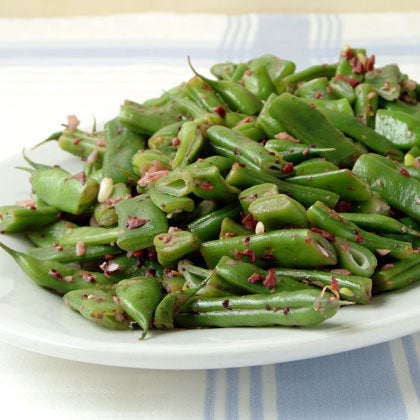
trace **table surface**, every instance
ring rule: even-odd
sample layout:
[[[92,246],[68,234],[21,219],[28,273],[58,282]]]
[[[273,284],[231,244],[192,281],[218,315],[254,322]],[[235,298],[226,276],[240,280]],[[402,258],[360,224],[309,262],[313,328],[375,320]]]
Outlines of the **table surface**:
[[[235,16],[154,14],[44,19],[0,19],[0,114],[2,118],[2,159],[19,152],[23,146],[33,145],[59,128],[69,114],[76,113],[83,123],[89,124],[94,114],[98,120],[107,120],[117,114],[119,105],[126,97],[138,101],[156,95],[189,77],[186,56],[190,55],[195,66],[204,72],[216,61],[240,61],[268,52],[294,60],[299,68],[315,63],[335,61],[344,44],[367,48],[369,53],[376,54],[378,65],[394,62],[414,78],[420,79],[420,13],[403,14],[348,15],[249,15]],[[335,418],[370,418],[393,419],[420,418],[420,370],[418,359],[420,352],[420,333],[390,342],[327,357],[268,366],[204,371],[161,371],[128,369],[97,366],[51,358],[0,344],[0,398],[3,413],[44,419],[67,418],[93,419],[168,418],[247,418],[258,419],[278,417],[282,419]]]

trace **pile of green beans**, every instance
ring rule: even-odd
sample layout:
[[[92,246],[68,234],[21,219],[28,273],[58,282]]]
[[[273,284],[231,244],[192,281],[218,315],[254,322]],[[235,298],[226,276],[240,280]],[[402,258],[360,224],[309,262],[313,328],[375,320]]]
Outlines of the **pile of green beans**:
[[[84,161],[84,167],[75,175],[62,168],[33,162],[24,154],[31,180],[32,198],[0,208],[0,233],[25,235],[33,246],[23,253],[0,244],[33,282],[62,296],[66,305],[89,320],[109,329],[143,329],[142,338],[152,329],[219,327],[314,326],[335,315],[340,307],[350,304],[371,304],[373,295],[407,287],[420,280],[420,85],[401,72],[396,64],[375,68],[375,56],[368,56],[364,49],[345,46],[335,64],[317,65],[296,72],[295,63],[268,54],[240,63],[219,63],[210,68],[214,78],[203,77],[190,63],[192,79],[141,103],[125,100],[117,116],[105,124],[103,131],[80,131],[78,119],[72,114],[64,130],[54,133],[41,143],[56,141],[59,147]]]

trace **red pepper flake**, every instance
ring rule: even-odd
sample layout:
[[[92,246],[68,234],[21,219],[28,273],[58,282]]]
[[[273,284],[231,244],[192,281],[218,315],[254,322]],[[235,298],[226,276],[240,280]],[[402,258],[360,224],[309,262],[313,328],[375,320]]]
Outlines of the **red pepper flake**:
[[[357,79],[349,77],[344,76],[340,74],[338,74],[334,77],[337,79],[342,80],[346,82],[351,86],[354,88],[356,86],[361,83],[361,81]]]
[[[258,222],[254,217],[252,214],[250,214],[248,215],[242,219],[242,225],[243,225],[247,228],[252,231],[255,231],[256,226]]]
[[[287,140],[292,141],[296,143],[302,143],[302,141],[293,137],[287,133],[285,132],[281,132],[279,133],[274,135],[274,138],[282,140]]]
[[[232,310],[232,309],[229,305],[229,300],[227,299],[223,301],[222,304],[223,307],[228,310]]]
[[[110,262],[104,262],[99,266],[102,271],[103,271],[105,275],[109,275],[118,270],[119,270],[120,266],[117,263],[109,261]]]
[[[387,249],[376,249],[376,252],[381,256],[385,256],[391,252],[391,250]]]
[[[84,171],[82,171],[78,173],[71,177],[72,179],[76,179],[81,182],[82,185],[85,185],[86,181],[86,175]]]
[[[365,65],[365,69],[368,73],[368,71],[372,71],[374,67],[375,61],[375,55],[371,55],[371,56],[367,58]]]
[[[62,277],[60,273],[54,269],[50,269],[48,273],[49,275],[58,280],[62,280]]]
[[[244,240],[243,239],[245,245],[248,246],[250,242],[250,237],[248,236],[249,237],[245,237]]]
[[[308,245],[309,244],[311,243],[311,238],[306,238],[305,241]]]
[[[234,260],[230,259],[228,260],[226,260],[226,264],[229,265],[236,265],[238,262]]]
[[[378,186],[381,186],[381,181],[382,180],[378,179],[377,178],[376,183]]]
[[[359,233],[356,229],[354,232],[355,238],[358,243],[362,243],[366,240],[360,235],[359,234]]]
[[[274,262],[276,261],[276,257],[273,255],[269,254],[265,254],[261,256],[261,260],[265,262]]]
[[[233,233],[227,232],[224,234],[224,238],[229,238],[237,236]]]
[[[176,147],[180,144],[180,141],[179,137],[175,137],[174,139],[173,137],[172,144],[175,148]]]
[[[339,291],[338,281],[333,275],[331,278],[331,288],[336,289],[334,290]]]
[[[241,254],[250,258],[251,259],[251,263],[255,263],[257,258],[255,252],[250,249],[245,249]]]
[[[331,273],[333,273],[341,275],[351,276],[352,274],[349,270],[340,268],[336,269],[331,270]]]
[[[335,208],[336,211],[340,213],[343,212],[350,212],[351,210],[351,203],[349,202],[343,201],[345,200],[340,200],[337,204]]]
[[[315,104],[312,102],[311,101],[308,105],[312,108],[315,108]]]
[[[146,275],[148,277],[155,277],[156,271],[153,269],[149,268],[148,270],[147,268]]]
[[[135,216],[133,217],[127,217],[126,226],[128,229],[132,229],[140,227],[144,225],[150,221],[150,219],[140,219]]]
[[[248,282],[255,284],[256,283],[261,282],[265,280],[265,277],[258,273],[254,273],[248,278]]]
[[[214,189],[214,185],[213,187],[209,182],[203,182],[200,186],[201,189],[205,191],[210,191]]]
[[[160,237],[160,239],[161,239],[163,243],[167,243],[171,241],[172,237],[167,235],[167,236]]]
[[[226,111],[224,107],[220,105],[218,106],[213,108],[213,111],[218,114],[221,118],[225,118],[226,114]]]
[[[76,138],[73,140],[73,144],[75,145],[79,144],[82,140],[82,138],[78,137],[80,138]]]
[[[274,313],[278,311],[280,309],[277,307],[273,307],[273,311]]]
[[[282,170],[282,173],[290,173],[294,171],[294,166],[293,162],[286,162],[286,163]]]
[[[331,86],[327,86],[326,89],[327,92],[330,93],[333,91],[332,87]]]
[[[308,148],[306,149],[302,152],[303,156],[307,156],[309,152],[309,149]]]
[[[234,153],[235,155],[239,155],[239,152],[236,147],[234,149]]]
[[[331,242],[335,242],[335,235],[320,229],[316,228],[311,228],[311,231],[315,233],[317,233],[321,235]]]
[[[116,130],[115,134],[118,135],[120,135],[123,129],[123,127],[121,126]]]
[[[414,278],[410,278],[409,277],[408,282],[414,282]]]
[[[267,311],[271,310],[271,308],[269,304],[267,304],[265,308]]]
[[[324,94],[322,92],[318,91],[316,91],[314,95],[316,99],[318,99],[324,96]]]
[[[390,263],[389,264],[385,264],[385,265],[381,267],[379,271],[385,271],[390,269],[394,267],[394,264]]]
[[[285,307],[283,311],[283,314],[286,315],[289,313],[290,309],[287,307]]]
[[[276,285],[276,282],[275,269],[270,269],[263,283],[263,285],[270,289],[274,289]]]
[[[340,55],[347,61],[354,57],[354,52],[350,48],[346,48],[342,50]]]
[[[390,89],[390,85],[388,81],[385,81],[384,84],[384,88],[385,90],[389,90]]]
[[[399,172],[407,177],[410,177],[410,175],[405,168],[401,168],[400,167]]]
[[[341,245],[342,248],[346,253],[349,249],[349,244],[350,243],[346,242]]]
[[[157,259],[157,252],[153,249],[147,250],[148,254],[149,259],[156,261]]]
[[[236,123],[236,126],[238,126],[251,122],[251,117],[249,116],[245,118]]]
[[[365,69],[363,64],[358,58],[354,57],[351,59],[350,60],[350,64],[352,68],[352,73],[355,74],[360,74],[365,72]]]

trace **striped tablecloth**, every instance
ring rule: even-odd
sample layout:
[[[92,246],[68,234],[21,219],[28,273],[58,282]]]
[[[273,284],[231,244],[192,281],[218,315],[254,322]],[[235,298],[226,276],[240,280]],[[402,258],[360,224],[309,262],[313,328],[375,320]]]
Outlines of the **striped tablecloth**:
[[[150,14],[120,16],[55,19],[0,19],[0,114],[2,118],[2,156],[6,157],[44,138],[59,127],[68,114],[75,113],[86,124],[91,124],[93,113],[99,121],[109,119],[117,113],[119,105],[126,97],[138,101],[155,95],[190,77],[186,59],[189,54],[197,69],[207,73],[211,64],[222,61],[239,61],[268,52],[294,60],[299,68],[315,63],[335,61],[343,44],[362,47],[375,54],[379,65],[397,61],[403,71],[420,81],[420,13],[404,14],[332,15],[256,15],[234,16]],[[420,418],[420,369],[418,360],[420,353],[420,333],[387,343],[326,357],[267,366],[203,371],[155,371],[96,366],[50,358],[0,344],[0,398],[4,418],[89,419],[161,419],[165,418],[290,419],[391,419]]]

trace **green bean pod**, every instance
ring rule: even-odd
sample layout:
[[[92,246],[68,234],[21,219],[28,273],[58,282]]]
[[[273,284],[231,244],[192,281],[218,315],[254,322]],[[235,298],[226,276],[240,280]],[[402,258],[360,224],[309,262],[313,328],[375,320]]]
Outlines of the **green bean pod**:
[[[31,208],[14,205],[7,206],[0,206],[0,232],[25,232],[31,229],[42,227],[56,220],[58,215],[59,210],[56,208],[51,206],[35,207]]]
[[[249,115],[257,114],[262,108],[262,101],[240,84],[229,80],[217,80],[215,81],[204,77],[197,73],[191,65],[190,62],[190,67],[195,74],[219,94],[232,110],[240,112]]]
[[[278,187],[279,193],[286,194],[298,201],[305,206],[310,206],[319,200],[334,208],[340,198],[337,194],[321,189],[293,184],[281,180],[273,176],[260,172],[258,172],[250,168],[234,164],[226,179],[229,184],[240,188],[244,188],[266,183],[273,183]]]
[[[398,148],[404,150],[410,149],[414,146],[420,146],[420,119],[412,115],[403,112],[381,109],[377,111],[375,121],[375,130],[380,134],[387,138]]]
[[[354,90],[351,85],[344,80],[336,78],[332,78],[329,82],[329,85],[331,89],[333,94],[338,98],[342,99],[346,99],[350,104],[353,104],[355,100],[356,99]]]
[[[329,153],[324,156],[333,163],[345,162],[348,160],[352,161],[357,154],[356,148],[353,143],[349,140],[326,119],[321,112],[313,108],[300,99],[288,93],[284,93],[277,98],[272,104],[270,108],[270,112],[272,116],[280,121],[293,136],[301,140],[308,145],[314,145],[321,148],[336,148],[334,154]]]
[[[148,147],[152,150],[158,150],[165,154],[165,155],[170,156],[175,153],[176,147],[172,143],[173,139],[177,136],[180,129],[183,123],[183,121],[179,122],[176,122],[165,126],[156,131],[148,140]],[[134,166],[136,164],[133,162]]]
[[[348,270],[353,274],[357,276],[367,277],[371,277],[373,274],[377,265],[377,260],[374,254],[366,248],[358,244],[336,236],[333,244],[337,252],[339,258],[340,266]]]
[[[311,286],[309,286],[284,276],[276,276],[271,280],[271,284],[264,282],[268,275],[268,271],[259,268],[252,264],[246,263],[241,261],[233,260],[229,257],[226,256],[221,258],[215,268],[216,273],[227,282],[241,291],[241,293],[247,292],[261,294],[271,294],[273,291],[278,292],[302,290],[311,289]]]
[[[322,158],[314,158],[303,162],[298,165],[294,167],[295,176],[301,176],[306,175],[317,174],[334,171],[338,171],[340,169],[336,165]]]
[[[353,108],[351,106],[349,101],[345,98],[333,100],[310,99],[304,98],[299,98],[304,102],[316,109],[320,111],[325,110],[329,110],[342,113],[347,115],[354,116]]]
[[[181,211],[191,212],[194,210],[195,204],[191,198],[187,197],[175,197],[171,195],[160,192],[155,188],[154,182],[148,183],[148,188],[152,202],[159,208],[164,212],[169,214],[183,212]]]
[[[397,65],[395,64],[391,64],[385,66],[381,68],[376,68],[372,71],[367,72],[365,75],[365,82],[371,85],[381,97],[388,101],[392,101],[398,98],[400,94],[400,83],[402,79],[402,75]]]
[[[298,86],[296,91],[296,95],[303,98],[312,99],[333,100],[337,98],[329,86],[329,82],[327,77],[319,77],[321,78],[316,78],[302,84]]]
[[[88,287],[109,287],[113,286],[114,282],[101,273],[94,272],[90,272],[73,268],[56,261],[48,260],[40,260],[29,255],[11,249],[0,242],[0,247],[12,256],[21,269],[36,283],[40,286],[55,290],[61,293],[65,293],[72,290],[82,289]]]
[[[370,278],[358,276],[340,274],[335,272],[294,269],[282,269],[276,269],[275,273],[279,276],[285,276],[303,283],[323,288],[326,286],[330,286],[338,289],[340,297],[344,300],[361,304],[367,304],[371,302],[372,285],[372,281]]]
[[[268,262],[282,266],[293,267],[310,267],[328,265],[333,265],[337,263],[336,253],[333,247],[325,238],[306,229],[288,229],[284,230],[279,230],[257,235],[253,235],[249,237],[243,236],[221,239],[202,243],[201,248],[201,252],[205,260],[209,267],[214,267],[222,256],[229,256],[233,258],[250,258],[257,265],[267,265]]]
[[[121,250],[117,247],[109,245],[98,245],[94,246],[86,246],[85,251],[82,255],[76,250],[76,246],[47,246],[39,248],[30,248],[26,250],[27,254],[39,260],[50,260],[66,264],[66,263],[86,261],[102,258],[106,255],[120,254]]]
[[[128,174],[134,174],[134,168],[131,159],[136,152],[145,148],[145,141],[143,137],[130,131],[126,128],[122,126],[118,118],[116,118],[104,124],[106,149],[104,153],[103,166],[103,176],[113,179],[114,183],[128,183],[130,177]]]
[[[85,318],[98,324],[99,325],[109,329],[118,330],[123,330],[128,329],[132,320],[124,311],[122,307],[119,303],[116,303],[115,294],[95,289],[85,288],[87,289],[76,290],[69,292],[64,295],[63,299],[67,306],[72,309],[79,312]]]
[[[271,54],[265,54],[261,56],[250,60],[245,64],[250,68],[248,69],[254,70],[259,67],[263,65],[265,66],[271,78],[274,82],[283,78],[291,74],[295,71],[295,64],[291,61],[281,59]]]
[[[288,292],[277,295],[275,294],[269,298],[265,296],[261,297],[257,295],[246,300],[252,302],[252,306],[263,305],[264,302],[269,302],[264,309],[237,309],[218,311],[206,312],[198,314],[179,314],[175,316],[175,323],[185,328],[204,327],[261,327],[273,325],[290,326],[312,326],[320,323],[336,314],[341,304],[340,300],[329,296],[319,299],[319,292],[316,293],[312,292],[311,298],[300,301],[303,291],[297,292]],[[307,299],[310,293],[308,291],[304,295]],[[270,304],[274,305],[272,310]],[[226,300],[229,303],[232,299]],[[266,309],[268,305],[271,309]],[[251,306],[251,302],[247,305]]]
[[[187,121],[182,126],[178,135],[179,143],[176,153],[172,161],[172,168],[183,167],[195,161],[200,152],[204,146],[204,140],[203,129],[196,121]]]
[[[353,168],[353,172],[360,178],[369,184],[372,190],[377,191],[386,202],[417,220],[420,220],[420,181],[412,177],[406,175],[403,170],[398,171],[391,168],[386,164],[372,154],[360,156]]]
[[[355,87],[355,97],[354,108],[356,117],[369,127],[374,128],[375,122],[375,114],[378,108],[378,96],[375,91],[370,85],[366,83],[362,83]]]
[[[54,243],[58,243],[64,234],[70,229],[78,227],[77,225],[71,222],[64,220],[59,220],[55,222],[39,229],[26,232],[27,237],[36,247],[40,247],[53,246]]]
[[[54,208],[76,215],[81,214],[87,210],[96,200],[99,189],[99,185],[97,181],[91,178],[87,177],[85,173],[81,172],[73,176],[62,168],[53,168],[34,170],[28,170],[32,176],[32,186],[38,197]]]
[[[339,213],[340,216],[349,221],[355,224],[361,228],[378,233],[384,233],[407,234],[415,236],[420,236],[420,232],[393,218],[382,215],[376,214],[350,213]]]
[[[261,184],[255,185],[241,191],[238,197],[242,208],[245,214],[249,214],[248,209],[252,202],[259,198],[264,197],[268,197],[274,195],[278,195],[279,193],[277,185],[273,183],[263,183]]]
[[[249,205],[248,210],[258,221],[262,222],[267,230],[273,230],[285,227],[308,227],[308,222],[304,206],[295,200],[284,194],[279,194],[257,198]]]
[[[252,122],[247,122],[249,123],[243,123],[239,124],[232,128],[233,131],[235,131],[239,132],[243,134],[250,139],[256,142],[257,142],[266,138],[267,136],[265,132],[265,131],[258,127]]]
[[[75,245],[79,242],[82,242],[86,245],[103,245],[110,244],[117,241],[118,237],[118,227],[111,228],[88,226],[82,226],[67,230],[65,234],[61,237],[60,241],[60,245],[65,246],[71,246]]]
[[[215,109],[225,109],[224,105],[213,89],[199,78],[200,77],[195,76],[186,83],[184,85],[182,89],[184,95],[205,110],[209,112],[215,112]]]
[[[166,105],[160,108],[156,107],[146,107],[134,102],[126,100],[120,109],[119,118],[120,122],[123,126],[136,133],[148,135],[152,135],[156,132],[164,127],[177,122],[181,119],[180,113],[170,105]]]
[[[307,210],[307,216],[312,226],[319,228],[334,235],[342,237],[353,242],[359,243],[370,250],[380,255],[386,252],[391,256],[398,259],[404,259],[411,255],[413,251],[411,243],[397,241],[379,236],[361,229],[356,225],[346,220],[333,210],[329,209],[323,202],[317,202]]]
[[[239,236],[248,235],[254,234],[255,233],[235,222],[231,219],[227,217],[225,217],[222,222],[220,229],[219,239],[221,239],[227,237]]]
[[[254,94],[257,97],[261,100],[266,100],[271,94],[276,92],[276,89],[265,65],[260,65],[251,70],[251,69],[245,71],[242,80],[244,83],[244,87]]]
[[[331,123],[345,134],[353,138],[377,153],[385,155],[391,155],[398,160],[402,160],[403,156],[402,152],[385,136],[367,126],[357,118],[351,115],[346,115],[332,110],[320,109],[320,110]]]
[[[85,160],[93,153],[97,154],[97,161],[101,163],[103,160],[105,141],[103,132],[99,132],[90,133],[77,129],[72,131],[65,129],[58,139],[58,144],[61,149]]]
[[[231,204],[219,209],[214,211],[203,216],[188,224],[188,229],[202,241],[207,241],[212,239],[217,238],[220,228],[222,222],[226,217],[233,218],[237,217],[240,212],[240,206],[235,204]]]
[[[198,289],[191,289],[189,290],[182,290],[171,293],[165,296],[160,302],[157,306],[155,311],[153,324],[155,328],[165,330],[174,328],[174,319],[180,308],[196,293]]]
[[[337,193],[342,199],[352,201],[368,201],[372,198],[372,193],[369,185],[359,179],[353,172],[348,169],[341,169],[341,170],[297,176],[288,178],[287,182],[307,186],[312,186]]]
[[[366,60],[366,49],[355,49],[345,46],[342,50],[337,64],[336,75],[340,75],[351,78],[359,80],[363,80],[363,73],[355,70],[352,60],[362,61],[362,62]]]
[[[277,134],[281,132],[286,132],[286,128],[275,118],[270,114],[269,110],[271,105],[278,96],[273,93],[267,99],[262,109],[259,114],[255,124],[258,127],[262,129],[266,132],[269,137],[273,137]]]
[[[414,254],[414,255],[404,260],[384,265],[376,272],[372,279],[373,281],[373,288],[375,293],[397,289],[405,287],[420,279],[420,254]]]
[[[306,160],[306,159],[311,157],[318,156],[322,153],[334,152],[335,149],[331,148],[322,148],[308,147],[305,145],[300,144],[293,141],[276,139],[272,139],[267,141],[265,145],[267,149],[276,151],[280,153],[286,161],[292,162],[296,164]],[[335,166],[332,162],[324,161],[331,165]],[[296,166],[295,169],[296,172]]]
[[[153,203],[149,195],[144,194],[134,198],[120,201],[116,204],[116,208],[118,215],[118,239],[117,243],[120,248],[130,251],[140,250],[153,245],[153,240],[156,235],[168,231],[168,223],[166,215],[157,207]]]
[[[122,308],[132,319],[138,323],[143,330],[142,339],[147,335],[154,311],[161,299],[161,292],[159,283],[155,278],[149,277],[136,277],[128,280],[124,280],[119,283],[116,288],[116,293]]]
[[[200,239],[191,232],[179,230],[173,232],[156,235],[153,242],[157,253],[159,263],[165,266],[169,266],[173,264],[182,257],[198,249],[201,243]]]
[[[284,173],[285,164],[280,154],[274,152],[270,152],[261,144],[251,140],[244,135],[222,126],[212,126],[207,131],[207,136],[211,142],[211,146],[216,153],[230,158],[266,173],[278,177],[285,177],[285,171]]]

